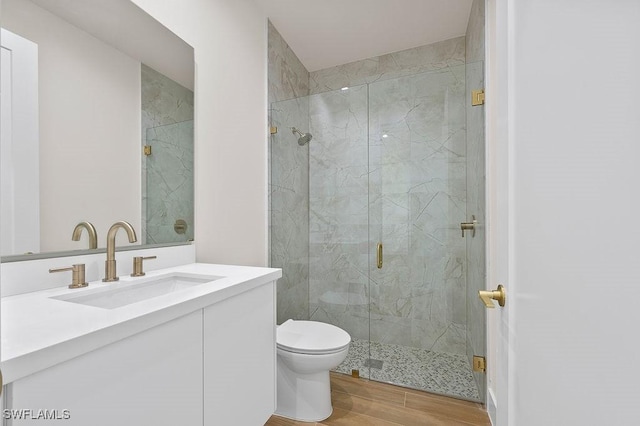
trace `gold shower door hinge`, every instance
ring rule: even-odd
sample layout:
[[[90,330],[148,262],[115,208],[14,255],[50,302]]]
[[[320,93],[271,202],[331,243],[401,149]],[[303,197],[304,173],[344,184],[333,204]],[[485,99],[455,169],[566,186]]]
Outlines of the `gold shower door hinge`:
[[[473,371],[476,372],[486,372],[486,361],[485,357],[477,356],[473,355]]]
[[[271,126],[270,129],[270,134],[277,134],[278,130],[279,129],[275,126]]]
[[[476,90],[472,91],[472,98],[471,102],[472,106],[484,105],[485,101],[485,94],[484,90],[480,89],[482,90]]]
[[[152,149],[151,145],[145,145],[144,148],[144,155],[148,156],[151,155],[152,151]]]

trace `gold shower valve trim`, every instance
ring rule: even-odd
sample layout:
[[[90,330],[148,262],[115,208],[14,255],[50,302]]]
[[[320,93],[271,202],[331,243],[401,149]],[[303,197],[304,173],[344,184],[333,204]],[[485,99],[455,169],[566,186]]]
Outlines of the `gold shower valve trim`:
[[[494,300],[498,302],[499,306],[504,307],[506,300],[506,293],[503,285],[498,285],[497,290],[490,291],[486,291],[480,290],[478,293],[479,297],[483,302],[487,308],[495,308],[495,307],[492,301]]]
[[[178,234],[185,234],[188,227],[188,225],[186,221],[182,219],[177,219],[175,223],[174,224],[174,231]]]

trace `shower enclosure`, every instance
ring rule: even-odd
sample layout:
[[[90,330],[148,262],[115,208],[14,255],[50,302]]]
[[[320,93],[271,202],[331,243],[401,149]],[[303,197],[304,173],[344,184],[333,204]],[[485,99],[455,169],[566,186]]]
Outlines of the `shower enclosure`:
[[[469,84],[482,85],[482,64],[468,64],[366,84],[271,104],[271,124],[279,129],[270,140],[270,232],[271,266],[283,268],[283,277],[278,284],[278,324],[290,318],[327,322],[345,329],[353,339],[348,357],[336,370],[350,375],[356,369],[361,377],[483,402],[484,375],[471,372],[471,356],[484,356],[484,312],[475,288],[484,288],[484,232],[461,234],[460,223],[468,221],[473,215],[483,218],[484,194],[470,194],[484,189],[484,148],[470,147],[469,141],[483,146],[483,107],[471,110]],[[300,147],[291,126],[313,135],[312,141]]]
[[[143,233],[146,244],[177,242],[184,242],[194,239],[194,173],[194,153],[193,138],[194,130],[193,119],[180,122],[158,126],[146,129],[146,135],[145,146],[152,148],[152,154],[143,156],[142,162],[144,191],[143,200]]]

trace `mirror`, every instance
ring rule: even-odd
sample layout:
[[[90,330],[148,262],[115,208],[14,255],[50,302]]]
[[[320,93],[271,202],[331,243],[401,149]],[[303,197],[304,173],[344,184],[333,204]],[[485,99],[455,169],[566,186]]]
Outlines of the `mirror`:
[[[71,241],[77,223],[89,221],[96,227],[98,248],[105,248],[108,228],[116,221],[125,220],[133,225],[141,245],[163,245],[187,243],[193,239],[193,163],[194,71],[193,48],[128,0],[2,0],[2,76],[2,100],[1,111],[2,147],[0,171],[2,261],[49,257],[89,249],[89,235],[83,230],[79,241]],[[125,236],[118,233],[117,246],[130,246]]]

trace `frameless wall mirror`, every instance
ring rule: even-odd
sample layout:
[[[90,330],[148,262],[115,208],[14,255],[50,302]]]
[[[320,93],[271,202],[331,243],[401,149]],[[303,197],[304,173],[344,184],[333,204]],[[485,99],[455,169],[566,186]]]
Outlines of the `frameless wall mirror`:
[[[81,222],[91,222],[97,231],[98,248],[105,248],[107,230],[115,221],[126,220],[135,227],[140,245],[164,245],[186,243],[193,239],[193,167],[194,67],[193,48],[128,0],[3,0],[1,17],[2,75],[0,191],[2,262],[49,256],[89,249],[89,234],[82,231],[80,241],[72,241],[73,229]],[[119,235],[117,245],[130,246],[123,235]]]

